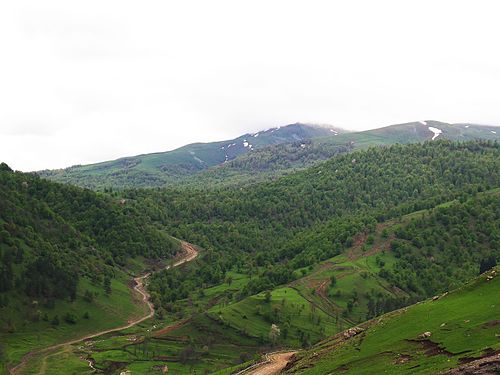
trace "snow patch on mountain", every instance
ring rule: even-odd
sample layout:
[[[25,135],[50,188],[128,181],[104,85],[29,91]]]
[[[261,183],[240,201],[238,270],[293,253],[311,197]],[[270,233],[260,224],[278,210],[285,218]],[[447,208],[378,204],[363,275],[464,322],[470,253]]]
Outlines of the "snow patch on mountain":
[[[432,140],[435,140],[441,133],[442,135],[442,130],[434,127],[428,127],[429,130],[434,133],[434,137],[433,135]]]
[[[423,125],[427,125],[427,122],[425,121],[419,121],[419,123]]]

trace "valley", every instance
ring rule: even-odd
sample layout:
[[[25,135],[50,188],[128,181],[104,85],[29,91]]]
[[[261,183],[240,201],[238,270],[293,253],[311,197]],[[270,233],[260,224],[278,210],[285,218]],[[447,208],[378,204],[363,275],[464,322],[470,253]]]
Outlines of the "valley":
[[[377,331],[376,325],[406,311],[420,311],[432,298],[454,290],[469,290],[466,283],[489,276],[499,256],[500,200],[500,149],[497,141],[487,139],[457,140],[444,139],[457,127],[428,122],[382,130],[395,140],[363,145],[360,137],[355,145],[318,158],[270,178],[247,179],[243,176],[259,155],[287,155],[295,146],[285,143],[263,147],[216,168],[242,168],[239,184],[211,182],[211,169],[194,176],[205,184],[180,184],[159,188],[94,191],[46,180],[36,175],[14,172],[4,164],[0,170],[2,239],[0,246],[3,275],[0,286],[2,373],[72,374],[93,373],[118,374],[183,374],[202,373],[225,374],[326,373],[330,371],[386,368],[386,360],[402,364],[390,368],[399,374],[418,364],[417,374],[461,366],[464,356],[476,358],[484,347],[499,350],[491,335],[495,328],[489,326],[468,346],[447,347],[454,339],[446,330],[435,336],[435,325],[414,325],[410,333],[379,349],[390,356],[376,352],[369,340],[366,358],[346,353],[352,343]],[[446,350],[427,360],[425,355],[412,356],[406,352],[426,329],[431,331]],[[456,309],[456,320],[467,320],[468,315],[485,313],[479,325],[492,321],[498,310],[473,302],[478,310]],[[405,137],[421,127],[441,129],[442,133],[424,132],[430,140],[423,143]],[[317,142],[362,135],[341,133],[297,146],[306,155]],[[447,297],[431,303],[446,312],[460,303]],[[490,302],[498,298],[498,289],[480,289]],[[393,330],[405,332],[416,318],[409,317]],[[435,321],[442,319],[443,313],[436,311]],[[375,335],[372,342],[387,342]]]
[[[500,67],[498,1],[294,1],[100,1],[23,0],[1,2],[0,115],[0,375],[500,375],[500,117],[498,106]]]
[[[50,346],[27,354],[22,358],[21,362],[10,370],[10,374],[14,375],[25,372],[25,368],[28,367],[31,361],[42,361],[42,367],[39,372],[42,374],[46,373],[46,361],[48,357],[54,357],[61,354],[53,352],[62,348],[64,353],[68,353],[64,348],[108,334],[129,329],[154,316],[154,305],[150,302],[148,293],[144,284],[151,273],[149,272],[144,275],[133,278],[134,284],[133,290],[141,296],[143,303],[147,306],[148,312],[146,315],[134,319],[128,320],[126,325],[119,327],[108,329],[62,343]],[[184,252],[172,265],[168,265],[163,269],[168,269],[171,267],[177,267],[196,258],[198,253],[194,246],[185,242],[181,242],[182,249]],[[89,361],[90,367],[93,368],[92,361]]]

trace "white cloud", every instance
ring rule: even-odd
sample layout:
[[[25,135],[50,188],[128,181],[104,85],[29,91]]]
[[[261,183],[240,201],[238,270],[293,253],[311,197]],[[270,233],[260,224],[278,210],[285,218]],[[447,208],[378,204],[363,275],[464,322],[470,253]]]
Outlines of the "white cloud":
[[[21,170],[61,167],[148,152],[167,150],[189,142],[221,139],[278,125],[299,121],[326,123],[360,129],[419,119],[499,123],[497,96],[500,84],[500,52],[496,47],[500,26],[495,18],[499,11],[496,1],[469,2],[452,0],[408,2],[394,1],[252,1],[182,1],[88,1],[21,1],[0,4],[0,159]]]

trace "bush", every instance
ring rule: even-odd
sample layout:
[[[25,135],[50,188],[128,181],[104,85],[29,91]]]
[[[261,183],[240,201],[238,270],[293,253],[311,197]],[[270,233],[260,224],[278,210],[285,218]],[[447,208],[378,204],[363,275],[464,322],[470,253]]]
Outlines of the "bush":
[[[69,312],[67,312],[64,317],[64,321],[69,324],[76,324],[77,320],[76,316],[73,314]]]

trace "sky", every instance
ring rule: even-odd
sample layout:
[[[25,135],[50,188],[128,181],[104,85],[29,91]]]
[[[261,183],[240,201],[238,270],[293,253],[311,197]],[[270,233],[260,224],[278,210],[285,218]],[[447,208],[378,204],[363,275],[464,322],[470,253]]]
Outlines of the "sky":
[[[0,159],[15,169],[27,171],[89,163],[144,153],[170,150],[191,142],[229,139],[244,133],[297,122],[330,124],[348,129],[361,130],[410,121],[430,119],[499,125],[500,53],[498,46],[500,4],[496,1],[425,0],[413,1],[333,1],[254,0],[206,1],[105,1],[29,1],[17,0],[0,2]]]

